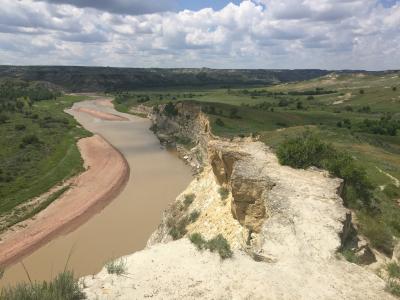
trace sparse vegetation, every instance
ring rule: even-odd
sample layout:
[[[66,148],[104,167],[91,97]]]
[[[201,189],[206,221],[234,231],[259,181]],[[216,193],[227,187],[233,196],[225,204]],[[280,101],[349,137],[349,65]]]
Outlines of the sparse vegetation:
[[[389,277],[394,278],[400,279],[400,268],[399,264],[395,262],[392,262],[387,265],[387,270]]]
[[[196,210],[192,212],[191,213],[189,216],[189,222],[192,223],[196,222],[200,215],[200,212]]]
[[[229,191],[228,189],[224,187],[220,187],[218,190],[218,194],[219,193],[222,200],[226,200],[227,199],[229,195]]]
[[[13,287],[4,288],[1,292],[0,298],[6,300],[76,300],[85,299],[85,296],[77,279],[75,279],[72,271],[64,271],[57,276],[54,280],[47,282],[37,283],[39,282],[23,283],[19,284]]]
[[[390,293],[398,297],[400,297],[400,284],[397,280],[391,279],[390,278],[387,282],[386,286],[386,290]]]
[[[196,194],[190,193],[192,194],[187,194],[184,196],[184,200],[183,202],[186,207],[190,206],[193,202],[194,201],[196,196],[194,195]]]
[[[197,233],[193,233],[189,238],[191,242],[195,245],[198,250],[208,249],[212,252],[218,252],[218,253],[222,259],[232,258],[233,253],[227,240],[220,234],[215,237],[212,239],[208,240],[208,241],[203,238],[201,234]]]
[[[119,275],[126,274],[127,271],[126,260],[122,258],[121,259],[109,261],[106,265],[106,267],[108,274],[112,274]]]

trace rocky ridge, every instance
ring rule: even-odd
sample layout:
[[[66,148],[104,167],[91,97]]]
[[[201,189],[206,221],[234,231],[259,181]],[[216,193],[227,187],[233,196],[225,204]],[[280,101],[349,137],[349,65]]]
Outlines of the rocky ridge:
[[[187,139],[194,146],[181,152],[198,175],[164,214],[161,224],[150,238],[146,249],[126,257],[127,265],[127,275],[122,277],[108,274],[106,270],[92,277],[85,278],[86,292],[90,299],[132,299],[146,297],[161,299],[193,298],[222,299],[393,299],[385,290],[385,282],[375,274],[360,266],[345,261],[337,253],[348,233],[351,223],[348,212],[343,206],[339,193],[342,183],[340,179],[332,178],[327,172],[315,169],[299,170],[280,165],[272,151],[262,143],[251,139],[224,140],[213,136],[207,118],[198,107],[185,103],[176,105],[176,116],[168,117],[163,114],[163,107],[151,115],[161,141],[168,144]],[[204,251],[200,252],[184,237],[196,232],[209,239],[220,233],[228,240],[234,252],[233,258],[222,262],[217,255]],[[197,219],[187,224],[180,240],[174,241],[170,234],[171,222],[188,215],[198,211]],[[195,195],[190,205],[185,204],[186,195]]]

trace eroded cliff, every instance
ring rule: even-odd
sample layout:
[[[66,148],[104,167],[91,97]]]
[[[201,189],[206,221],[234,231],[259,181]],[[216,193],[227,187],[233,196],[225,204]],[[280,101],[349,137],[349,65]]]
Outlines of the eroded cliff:
[[[147,249],[127,257],[127,274],[123,277],[107,274],[106,270],[92,277],[85,278],[86,291],[89,298],[112,299],[116,298],[127,299],[149,297],[160,299],[172,298],[243,299],[393,299],[385,290],[385,282],[372,272],[342,259],[337,253],[342,244],[344,225],[348,219],[348,210],[343,207],[342,200],[338,194],[342,183],[340,179],[332,178],[327,172],[315,169],[300,170],[280,165],[274,153],[262,143],[249,139],[226,140],[214,137],[210,132],[208,120],[198,108],[182,106],[177,106],[175,116],[164,116],[162,106],[152,117],[157,127],[157,133],[164,142],[172,143],[190,137],[192,149],[183,150],[182,155],[196,170],[201,171],[165,213],[159,227],[149,240]],[[233,258],[222,261],[218,256],[207,251],[197,251],[186,237],[194,233],[200,233],[208,239],[221,234],[227,239],[234,251]]]

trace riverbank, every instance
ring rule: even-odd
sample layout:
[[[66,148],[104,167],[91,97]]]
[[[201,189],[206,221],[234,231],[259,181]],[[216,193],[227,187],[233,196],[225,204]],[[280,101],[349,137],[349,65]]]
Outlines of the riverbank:
[[[121,153],[99,135],[78,140],[78,146],[83,159],[86,171],[71,180],[72,187],[57,200],[48,207],[33,218],[25,221],[16,225],[11,228],[1,236],[0,249],[0,265],[5,266],[11,264],[36,249],[43,245],[61,233],[67,232],[80,224],[103,207],[117,195],[122,191],[129,177],[129,167],[125,159]]]

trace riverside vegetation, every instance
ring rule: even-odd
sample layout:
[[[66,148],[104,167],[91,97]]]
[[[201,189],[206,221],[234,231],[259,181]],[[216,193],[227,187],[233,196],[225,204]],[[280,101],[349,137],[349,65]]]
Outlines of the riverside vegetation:
[[[82,96],[64,96],[57,90],[45,84],[6,79],[0,81],[0,142],[1,146],[0,151],[0,218],[16,210],[18,206],[35,197],[47,191],[58,183],[75,175],[83,170],[82,161],[75,141],[90,134],[79,126],[72,117],[64,113],[64,109],[70,107],[73,102],[84,100]],[[0,232],[14,224],[32,216],[49,205],[53,201],[59,197],[67,188],[67,186],[51,195],[44,202],[29,208],[20,208],[17,216],[10,218],[0,223]]]
[[[171,107],[172,114],[175,103],[182,101],[189,101],[201,106],[210,119],[213,133],[226,138],[251,136],[256,137],[277,151],[281,162],[299,168],[314,166],[327,169],[334,175],[344,179],[343,198],[346,206],[356,213],[359,230],[371,243],[377,249],[388,256],[392,254],[396,239],[400,237],[400,160],[400,138],[398,132],[400,128],[400,75],[396,71],[376,74],[338,72],[314,79],[292,83],[252,88],[208,88],[141,90],[116,93],[116,108],[126,112],[132,107],[140,105],[151,106],[164,103]]]

